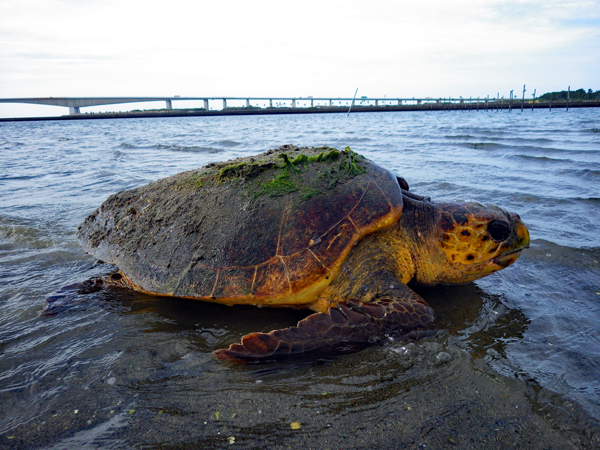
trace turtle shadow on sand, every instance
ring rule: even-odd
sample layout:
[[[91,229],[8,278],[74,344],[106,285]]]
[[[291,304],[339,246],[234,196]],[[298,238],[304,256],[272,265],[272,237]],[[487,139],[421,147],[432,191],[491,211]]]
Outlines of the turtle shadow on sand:
[[[349,149],[304,148],[288,145],[255,156],[207,166],[112,195],[78,227],[78,236],[85,251],[114,265],[120,270],[107,277],[62,288],[57,297],[115,286],[163,297],[163,301],[184,298],[231,305],[283,307],[313,311],[294,326],[246,334],[239,344],[215,351],[216,358],[238,363],[270,362],[276,359],[366,346],[392,339],[417,339],[432,332],[435,310],[407,284],[411,281],[423,285],[464,284],[505,268],[516,261],[522,250],[529,246],[529,232],[518,215],[498,208],[471,203],[438,203],[409,191],[408,182]]]
[[[166,333],[176,340],[182,334],[195,350],[208,354],[241,340],[245,335],[258,331],[263,332],[290,327],[312,314],[309,310],[286,308],[257,308],[253,306],[229,306],[206,302],[196,302],[180,298],[172,298],[167,301],[163,298],[128,289],[113,287],[89,293],[73,293],[69,296],[48,297],[43,314],[48,316],[66,314],[72,309],[89,308],[108,309],[118,314],[148,316],[139,322],[140,332],[149,333]],[[436,312],[436,320],[429,329],[428,340],[442,342],[448,335],[461,337],[464,341],[464,347],[475,357],[484,357],[492,348],[500,357],[505,355],[505,347],[510,340],[522,338],[529,321],[519,310],[505,307],[500,300],[484,292],[474,282],[457,286],[411,286]],[[352,347],[339,348],[334,352],[324,352],[307,355],[303,358],[288,358],[280,360],[286,365],[293,363],[300,364],[318,362],[365,347],[363,344]],[[386,339],[387,344],[400,345],[392,339]],[[277,370],[279,363],[268,370]]]

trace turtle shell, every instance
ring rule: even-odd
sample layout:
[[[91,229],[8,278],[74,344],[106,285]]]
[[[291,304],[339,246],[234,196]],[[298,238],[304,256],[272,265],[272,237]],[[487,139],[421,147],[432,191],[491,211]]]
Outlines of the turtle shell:
[[[145,186],[112,195],[79,226],[78,236],[84,249],[97,258],[117,265],[137,289],[155,294],[191,298],[229,304],[253,304],[290,306],[311,303],[331,281],[353,246],[366,235],[395,223],[402,214],[402,192],[396,176],[347,148],[343,152],[330,148],[300,148],[289,145],[259,155],[208,166],[156,181]]]

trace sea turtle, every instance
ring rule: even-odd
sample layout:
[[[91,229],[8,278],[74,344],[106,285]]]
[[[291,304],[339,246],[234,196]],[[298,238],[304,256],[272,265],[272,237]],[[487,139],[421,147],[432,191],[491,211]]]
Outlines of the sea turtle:
[[[497,208],[471,203],[436,203],[410,192],[406,181],[347,148],[341,151],[329,147],[303,148],[287,145],[258,155],[206,166],[110,196],[77,230],[83,248],[95,257],[118,266],[119,271],[108,277],[86,283],[88,291],[110,284],[156,295],[187,298],[223,304],[307,308],[315,312],[290,328],[246,335],[240,343],[214,352],[219,359],[242,363],[270,361],[282,356],[359,346],[380,341],[386,336],[416,336],[434,320],[434,312],[424,300],[406,285],[411,281],[427,285],[469,282],[504,268],[516,261],[521,251],[529,245],[529,232],[518,216]]]

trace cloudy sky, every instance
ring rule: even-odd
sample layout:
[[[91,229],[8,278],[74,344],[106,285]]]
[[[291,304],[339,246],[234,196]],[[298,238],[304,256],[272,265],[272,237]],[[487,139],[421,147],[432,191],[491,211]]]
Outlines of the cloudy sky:
[[[0,5],[0,98],[80,96],[280,96],[351,97],[357,87],[360,95],[383,97],[462,97],[508,96],[511,89],[518,93],[526,83],[528,96],[568,88],[600,89],[600,0],[409,0],[305,0],[296,2],[261,0],[1,0]],[[0,104],[0,117],[66,114],[66,109],[48,106]],[[118,105],[84,110],[118,110]],[[137,104],[124,109],[144,108],[152,105]]]

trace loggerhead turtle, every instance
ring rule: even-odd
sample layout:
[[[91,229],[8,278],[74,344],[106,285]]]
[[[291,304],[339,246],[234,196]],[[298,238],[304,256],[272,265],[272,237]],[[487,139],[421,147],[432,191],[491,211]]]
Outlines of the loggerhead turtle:
[[[434,320],[434,312],[425,301],[406,285],[410,281],[426,285],[469,282],[502,269],[516,261],[521,251],[529,246],[529,232],[518,216],[498,208],[469,203],[437,203],[409,192],[407,182],[347,148],[341,151],[331,148],[301,148],[289,145],[259,155],[207,166],[112,195],[79,226],[78,236],[85,251],[118,267],[119,271],[106,278],[87,281],[83,289],[92,290],[111,284],[161,296],[173,296],[232,305],[238,304],[277,307],[308,308],[315,312],[290,328],[246,335],[239,343],[215,352],[216,358],[241,363],[262,362],[288,355],[352,347],[378,342],[388,335],[415,337]]]

